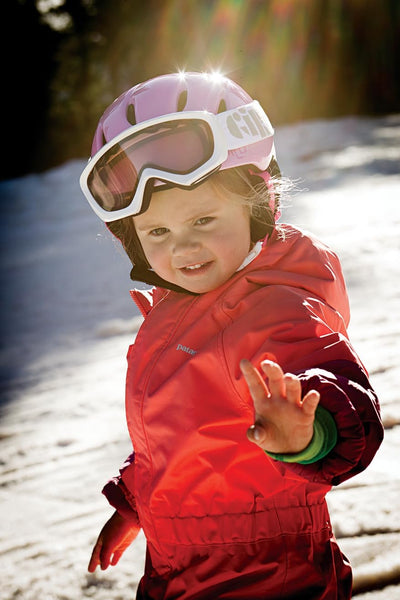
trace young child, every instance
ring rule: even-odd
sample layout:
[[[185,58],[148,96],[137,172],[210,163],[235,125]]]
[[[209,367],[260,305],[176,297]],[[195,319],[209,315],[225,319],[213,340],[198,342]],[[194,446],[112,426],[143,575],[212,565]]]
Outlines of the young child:
[[[327,600],[351,598],[351,570],[332,533],[325,497],[330,488],[367,468],[383,438],[378,403],[362,364],[349,343],[346,330],[349,319],[348,299],[338,259],[326,246],[293,226],[278,225],[280,172],[276,161],[272,127],[260,105],[231,80],[198,73],[159,76],[127,91],[104,112],[96,131],[91,158],[81,177],[81,187],[94,210],[121,242],[132,262],[131,278],[155,286],[148,291],[131,292],[145,319],[133,345],[129,348],[125,412],[134,450],[118,475],[102,490],[115,511],[100,533],[89,564],[89,571],[114,565],[142,528],[147,539],[146,569],[137,591],[137,599],[234,600],[288,599]]]

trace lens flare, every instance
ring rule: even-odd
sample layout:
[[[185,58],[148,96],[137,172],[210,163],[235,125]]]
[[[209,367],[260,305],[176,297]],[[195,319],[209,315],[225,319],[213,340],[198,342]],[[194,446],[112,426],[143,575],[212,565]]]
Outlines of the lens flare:
[[[225,75],[219,70],[212,70],[208,75],[209,78],[212,83],[216,83],[217,84],[221,82],[225,79]]]

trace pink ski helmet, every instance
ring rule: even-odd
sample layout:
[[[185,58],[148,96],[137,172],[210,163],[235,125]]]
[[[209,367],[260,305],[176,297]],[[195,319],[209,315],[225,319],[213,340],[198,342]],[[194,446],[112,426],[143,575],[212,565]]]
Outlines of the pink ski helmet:
[[[205,73],[190,72],[186,73],[176,73],[159,76],[132,87],[115,100],[102,115],[95,133],[91,153],[92,157],[107,143],[133,125],[141,123],[157,117],[173,113],[189,111],[206,111],[213,114],[217,114],[246,105],[252,102],[252,98],[238,84],[223,76]],[[261,171],[265,171],[275,156],[274,139],[272,135],[266,139],[235,150],[229,150],[227,158],[219,168],[224,169],[244,165],[253,165]],[[238,127],[246,127],[245,122],[242,126],[239,122]]]

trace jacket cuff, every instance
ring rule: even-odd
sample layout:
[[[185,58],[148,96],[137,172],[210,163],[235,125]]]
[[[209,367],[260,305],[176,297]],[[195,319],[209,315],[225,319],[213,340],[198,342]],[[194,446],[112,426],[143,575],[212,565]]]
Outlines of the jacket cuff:
[[[137,512],[136,512],[128,501],[124,493],[123,484],[117,477],[109,481],[103,488],[102,493],[107,499],[110,505],[114,507],[121,516],[127,521],[139,525],[139,520]]]
[[[302,451],[296,454],[278,454],[265,451],[267,455],[276,460],[283,462],[305,464],[310,464],[318,461],[323,458],[335,447],[337,440],[337,428],[333,417],[325,408],[318,406],[316,410],[314,422],[314,431],[312,439],[309,445]]]

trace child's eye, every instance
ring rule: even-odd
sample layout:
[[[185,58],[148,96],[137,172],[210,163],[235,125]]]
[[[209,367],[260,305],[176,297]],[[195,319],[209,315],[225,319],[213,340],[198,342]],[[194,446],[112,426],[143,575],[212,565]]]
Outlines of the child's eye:
[[[206,216],[208,217],[202,217],[198,219],[197,218],[196,225],[205,225],[213,221],[214,219],[214,217]]]
[[[160,227],[152,230],[148,234],[155,237],[159,237],[167,233],[168,229],[164,227]]]

